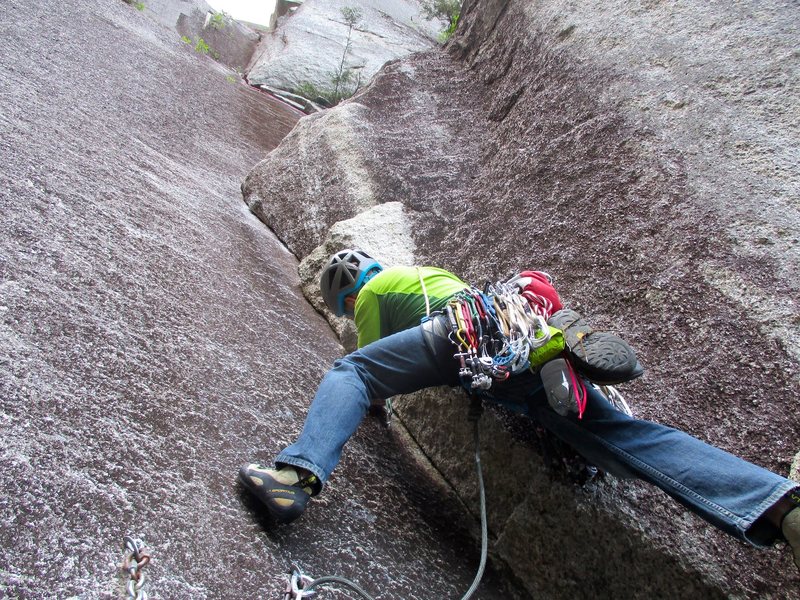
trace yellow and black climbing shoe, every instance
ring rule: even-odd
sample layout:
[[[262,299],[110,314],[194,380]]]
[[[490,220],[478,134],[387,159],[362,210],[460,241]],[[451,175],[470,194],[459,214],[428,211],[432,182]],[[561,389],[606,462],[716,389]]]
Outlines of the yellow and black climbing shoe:
[[[795,566],[800,570],[800,507],[796,507],[787,514],[782,521],[781,530],[783,535],[793,550]]]
[[[633,349],[622,339],[612,333],[594,331],[576,311],[569,309],[563,309],[553,314],[547,321],[548,325],[563,331],[568,355],[576,369],[590,380],[601,385],[611,385],[629,381],[643,374],[643,369]]]
[[[272,516],[279,522],[288,523],[300,517],[304,511],[318,480],[312,473],[301,480],[295,468],[285,467],[279,470],[268,468],[256,463],[251,463],[241,467],[239,471],[239,479],[245,487],[257,497],[267,508]]]

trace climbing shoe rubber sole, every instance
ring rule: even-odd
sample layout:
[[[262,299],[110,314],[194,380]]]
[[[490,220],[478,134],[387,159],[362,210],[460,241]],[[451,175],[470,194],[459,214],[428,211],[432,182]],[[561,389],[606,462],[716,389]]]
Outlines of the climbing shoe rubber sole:
[[[611,385],[626,382],[642,375],[644,371],[636,356],[635,352],[624,340],[611,333],[594,331],[575,310],[563,309],[553,314],[547,324],[564,332],[565,345],[570,359],[577,370],[593,382],[603,385]]]
[[[248,464],[241,467],[239,471],[239,481],[266,506],[270,514],[278,521],[282,523],[290,523],[302,515],[311,496],[301,487],[280,482],[271,475],[268,469],[258,464]]]

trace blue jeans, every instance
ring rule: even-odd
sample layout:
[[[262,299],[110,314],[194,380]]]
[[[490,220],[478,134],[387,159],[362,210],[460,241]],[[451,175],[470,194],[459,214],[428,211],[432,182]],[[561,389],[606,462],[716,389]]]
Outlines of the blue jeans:
[[[639,478],[660,488],[690,510],[727,533],[756,545],[768,545],[780,536],[777,528],[758,518],[798,484],[699,440],[683,432],[657,423],[633,418],[617,410],[595,389],[587,384],[588,402],[582,420],[575,416],[561,417],[549,407],[538,376],[529,373],[514,377],[511,385],[492,386],[495,401],[531,417],[574,448],[591,463],[616,475]],[[417,391],[427,387],[458,384],[457,367],[453,358],[454,348],[446,338],[436,338],[430,347],[426,342],[419,326],[379,340],[337,361],[324,378],[311,405],[304,427],[297,441],[276,456],[276,464],[297,466],[312,471],[324,484],[339,461],[343,446],[355,432],[372,401]]]

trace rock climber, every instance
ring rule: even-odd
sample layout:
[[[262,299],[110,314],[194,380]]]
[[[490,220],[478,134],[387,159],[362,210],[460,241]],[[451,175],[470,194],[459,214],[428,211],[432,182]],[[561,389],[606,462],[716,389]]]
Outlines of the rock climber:
[[[450,272],[435,267],[384,267],[362,250],[343,250],[334,254],[321,274],[321,292],[327,307],[338,316],[353,318],[358,331],[358,349],[337,361],[321,382],[298,439],[275,457],[274,468],[253,462],[240,467],[239,478],[279,522],[288,523],[302,515],[310,498],[320,493],[339,460],[343,448],[375,401],[435,386],[463,384],[464,366],[454,354],[451,329],[443,312],[449,301],[470,287]],[[614,474],[641,479],[657,486],[694,513],[730,535],[757,546],[768,546],[783,537],[793,549],[795,563],[800,570],[800,485],[673,428],[632,417],[617,409],[592,385],[580,386],[585,392],[581,409],[559,410],[556,386],[547,380],[544,366],[537,374],[528,370],[510,378],[516,385],[494,384],[487,398],[528,416],[579,452],[588,462]],[[600,364],[573,348],[569,357],[589,370],[628,371],[622,382],[641,373],[640,366],[627,353],[604,352],[603,344],[619,339],[594,333],[574,311],[562,310],[561,301],[549,281],[534,276],[515,283],[521,287],[533,282],[534,295],[552,314],[548,325],[564,331],[567,354],[570,350],[569,339],[596,340],[602,350],[597,356],[611,355],[620,364]],[[564,361],[558,358],[555,374],[567,380]]]

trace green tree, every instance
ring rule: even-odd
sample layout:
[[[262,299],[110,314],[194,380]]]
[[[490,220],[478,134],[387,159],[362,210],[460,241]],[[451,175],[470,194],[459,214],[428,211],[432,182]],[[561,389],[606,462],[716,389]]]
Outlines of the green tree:
[[[361,19],[362,15],[361,11],[357,8],[349,7],[343,7],[341,11],[342,16],[348,27],[347,37],[344,49],[338,69],[332,74],[331,79],[334,86],[333,96],[336,104],[345,97],[345,87],[352,82],[355,76],[352,69],[346,69],[345,64],[346,58],[351,48],[352,31]],[[360,85],[360,76],[358,77],[353,93],[355,93]]]
[[[223,29],[231,22],[231,17],[225,11],[221,11],[223,12],[213,14],[209,21],[211,28],[218,30]]]
[[[334,70],[327,73],[329,80],[329,85],[318,87],[309,82],[303,82],[296,87],[293,92],[315,102],[327,107],[332,107],[355,94],[360,87],[361,75],[356,69],[348,68],[345,65],[352,46],[352,34],[362,17],[362,12],[357,8],[345,7],[341,9],[342,18],[348,27],[347,37],[338,67]]]

